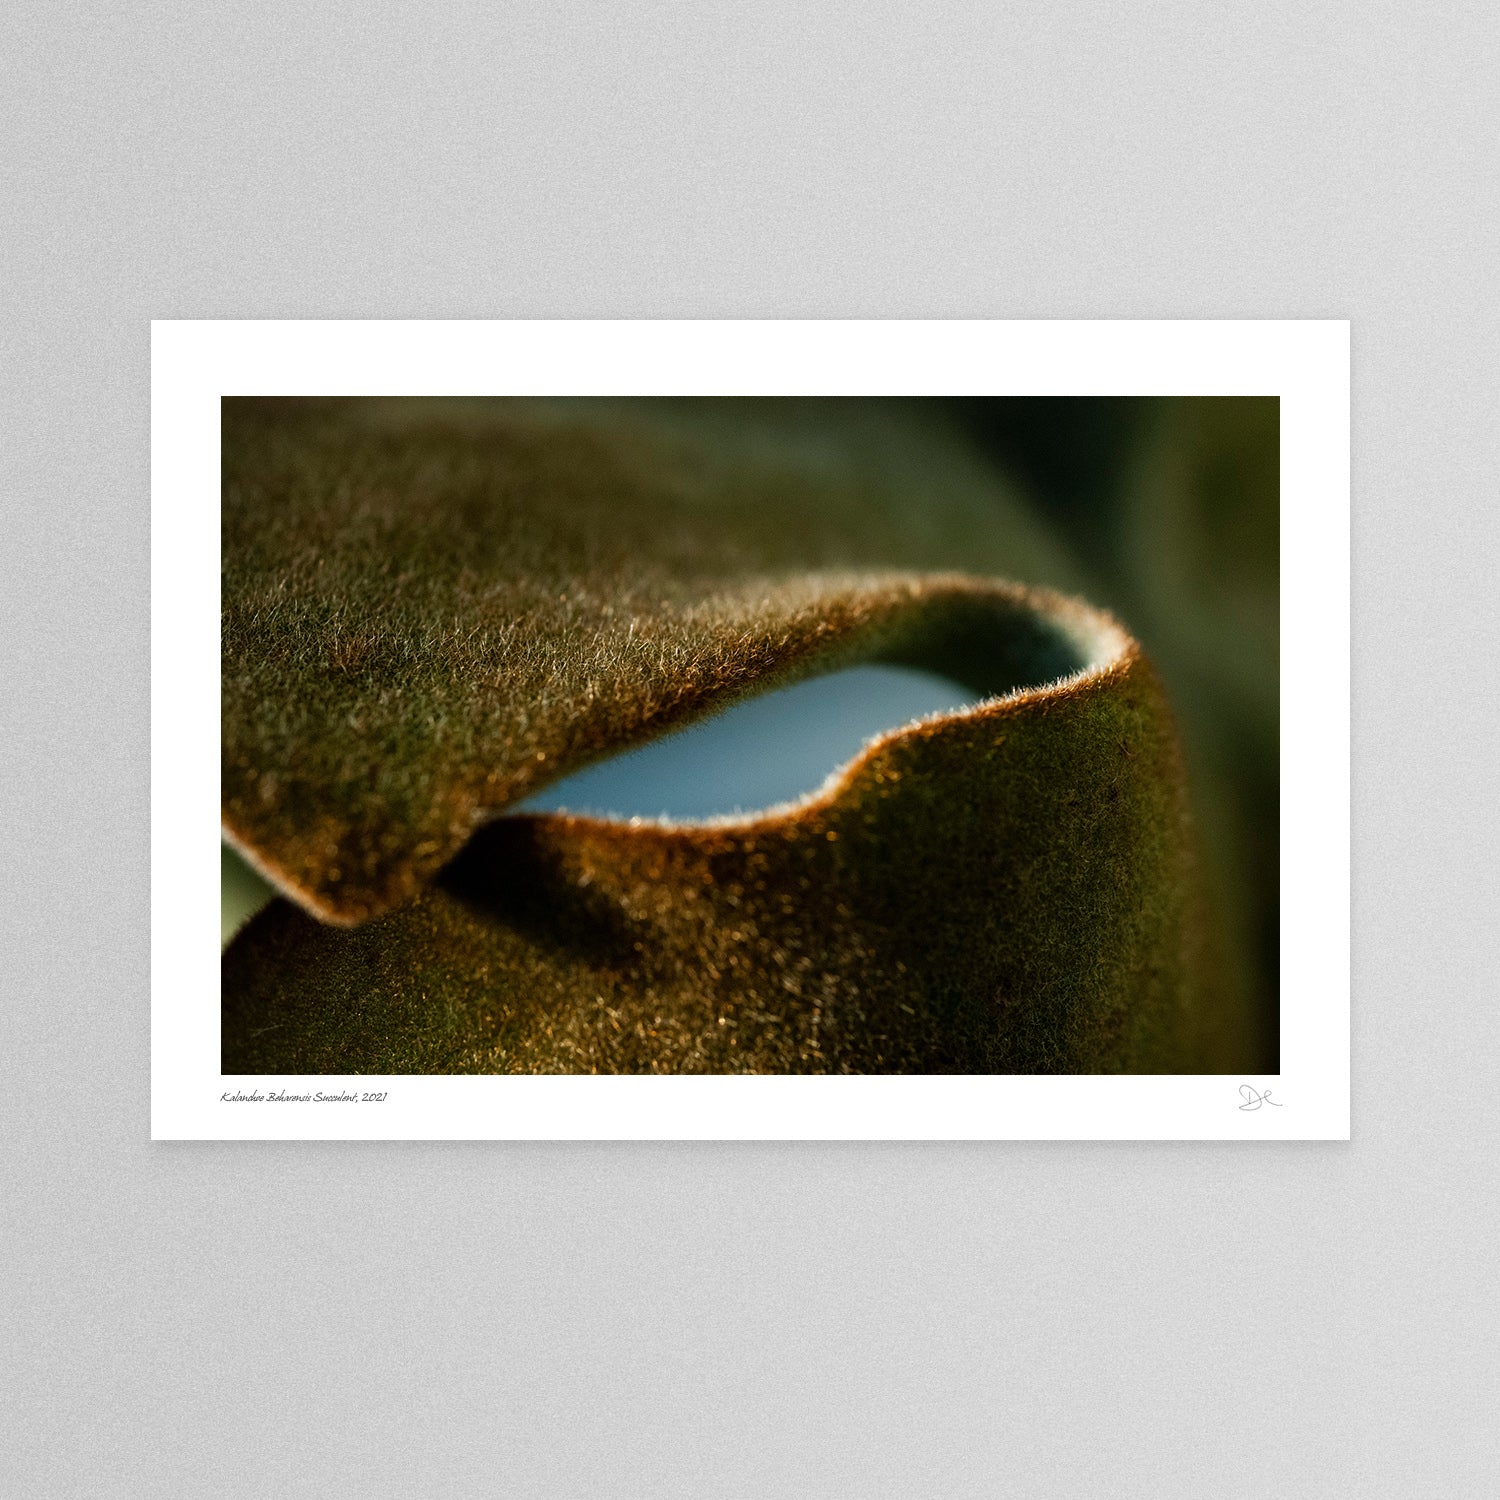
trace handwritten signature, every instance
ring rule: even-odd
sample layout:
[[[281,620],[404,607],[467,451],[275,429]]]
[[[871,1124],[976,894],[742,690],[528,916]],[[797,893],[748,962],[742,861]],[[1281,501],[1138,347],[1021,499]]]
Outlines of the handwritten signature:
[[[1280,1108],[1284,1106],[1271,1098],[1271,1091],[1268,1089],[1262,1092],[1247,1084],[1239,1086],[1239,1093],[1244,1101],[1238,1108],[1243,1111],[1259,1110],[1265,1104]]]

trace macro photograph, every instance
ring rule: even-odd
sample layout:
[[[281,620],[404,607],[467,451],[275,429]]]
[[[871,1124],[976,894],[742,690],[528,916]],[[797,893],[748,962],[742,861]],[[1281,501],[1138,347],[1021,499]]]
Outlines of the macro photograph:
[[[1180,1074],[1277,1071],[1279,1039],[1279,401],[1274,397],[224,397],[221,410],[222,1067],[225,1074]]]

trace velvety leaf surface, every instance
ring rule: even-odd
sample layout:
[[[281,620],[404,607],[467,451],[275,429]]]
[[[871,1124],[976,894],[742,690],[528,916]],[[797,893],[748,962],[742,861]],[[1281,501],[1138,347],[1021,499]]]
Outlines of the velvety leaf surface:
[[[1045,591],[996,581],[1075,584],[1068,559],[953,433],[900,403],[398,401],[224,402],[224,826],[230,837],[287,896],[254,918],[224,954],[224,1064],[228,1071],[1183,1069],[1245,1066],[1242,998],[1206,917],[1174,726],[1153,674],[1113,621]],[[927,666],[1003,700],[886,738],[828,797],[736,826],[670,829],[552,817],[493,821],[509,804],[580,765],[764,687],[860,659]]]
[[[322,925],[284,901],[259,915],[225,954],[225,1070],[230,1072],[587,1071],[1191,1071],[1233,1067],[1244,1039],[1206,948],[1177,748],[1156,682],[1136,657],[1081,683],[948,717],[890,736],[866,753],[831,796],[752,823],[677,829],[550,816],[506,818],[478,834],[434,886],[406,907],[350,932]]]
[[[842,403],[578,403],[397,401],[333,403],[228,400],[224,403],[223,786],[225,831],[274,883],[325,920],[354,923],[406,899],[460,848],[479,821],[595,756],[664,729],[749,690],[929,631],[926,599],[949,592],[922,575],[957,568],[1054,582],[1068,570],[1021,508],[997,506],[994,481],[950,442],[901,409]]]

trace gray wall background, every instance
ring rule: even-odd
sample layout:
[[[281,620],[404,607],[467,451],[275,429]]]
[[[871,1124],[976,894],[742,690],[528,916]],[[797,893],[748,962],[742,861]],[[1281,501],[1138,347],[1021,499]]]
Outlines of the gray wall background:
[[[0,95],[0,431],[0,879],[3,1389],[0,1489],[12,1495],[511,1494],[527,1496],[1484,1495],[1499,1477],[1494,1269],[1495,860],[1496,434],[1496,10],[1460,0],[1428,15],[1399,4],[716,5],[347,7],[23,4],[9,13]],[[148,1142],[148,320],[154,317],[1272,316],[1354,320],[1354,1138],[1348,1146],[152,1145]]]

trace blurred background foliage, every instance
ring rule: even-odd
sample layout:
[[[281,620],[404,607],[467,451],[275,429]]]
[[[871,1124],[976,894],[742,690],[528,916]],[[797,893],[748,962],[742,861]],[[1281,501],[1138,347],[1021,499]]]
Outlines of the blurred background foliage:
[[[1261,1056],[1267,1073],[1279,1067],[1279,402],[1276,397],[951,398],[950,413],[1071,549],[1091,601],[1112,610],[1143,644],[1163,676],[1181,722],[1210,886],[1225,936],[1226,961],[1240,965],[1256,998]]]

